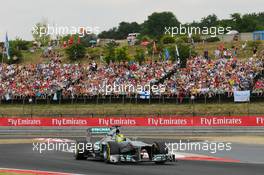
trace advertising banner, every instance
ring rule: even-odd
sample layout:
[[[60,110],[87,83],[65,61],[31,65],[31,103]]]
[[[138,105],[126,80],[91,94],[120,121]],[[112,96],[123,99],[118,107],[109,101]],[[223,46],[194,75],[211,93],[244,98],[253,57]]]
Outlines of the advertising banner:
[[[234,91],[234,102],[249,102],[250,100],[250,91]]]
[[[121,126],[131,127],[135,126],[150,127],[166,127],[170,126],[175,127],[239,127],[260,126],[264,126],[264,116],[219,116],[215,117],[211,116],[205,117],[198,116],[192,117],[185,117],[171,116],[169,117],[165,116],[163,117],[100,117],[96,118],[86,117],[71,117],[73,118],[66,117],[44,118],[40,117],[24,118],[0,118],[0,126],[4,126],[25,127],[25,126],[32,127],[46,126],[49,127],[61,127],[96,126],[100,127]]]

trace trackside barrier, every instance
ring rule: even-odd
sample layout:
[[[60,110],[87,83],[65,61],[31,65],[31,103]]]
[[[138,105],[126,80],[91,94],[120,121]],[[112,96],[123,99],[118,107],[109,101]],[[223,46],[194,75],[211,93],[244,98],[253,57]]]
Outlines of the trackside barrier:
[[[6,118],[0,118],[0,127],[78,127],[87,126],[106,127],[118,125],[118,126],[135,127],[172,127],[260,127],[264,126],[264,116],[221,116],[215,117],[211,116],[201,117],[203,116],[187,117],[182,117],[174,116],[166,117],[168,116],[158,117],[149,117],[100,117],[96,118],[86,117],[53,117],[45,118],[41,117],[23,118],[14,118],[10,117]]]

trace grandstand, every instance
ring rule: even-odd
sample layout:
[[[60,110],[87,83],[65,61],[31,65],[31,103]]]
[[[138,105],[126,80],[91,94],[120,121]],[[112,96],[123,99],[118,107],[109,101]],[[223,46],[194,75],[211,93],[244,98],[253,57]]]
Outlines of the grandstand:
[[[85,64],[62,64],[58,58],[51,58],[48,64],[10,65],[2,64],[0,68],[1,74],[0,78],[1,82],[0,89],[1,103],[67,103],[77,102],[84,103],[99,103],[102,101],[112,103],[116,102],[125,103],[138,103],[142,102],[157,103],[162,103],[166,102],[179,103],[190,102],[191,97],[198,102],[214,101],[218,102],[223,101],[232,101],[233,93],[234,90],[250,90],[252,93],[252,99],[258,101],[262,99],[264,93],[263,74],[263,60],[259,59],[238,60],[235,58],[220,58],[216,60],[208,60],[203,57],[194,57],[188,60],[186,68],[180,68],[171,62],[160,62],[146,63],[142,65],[135,63],[113,63],[109,65],[105,64],[98,65],[95,63],[87,65]],[[138,85],[146,85],[161,84],[165,87],[165,91],[156,91],[154,92],[150,89],[143,89],[143,91],[149,91],[151,95],[149,99],[141,99],[139,92],[123,89],[115,92],[115,88],[105,89],[113,85],[120,86],[124,85],[138,87]]]

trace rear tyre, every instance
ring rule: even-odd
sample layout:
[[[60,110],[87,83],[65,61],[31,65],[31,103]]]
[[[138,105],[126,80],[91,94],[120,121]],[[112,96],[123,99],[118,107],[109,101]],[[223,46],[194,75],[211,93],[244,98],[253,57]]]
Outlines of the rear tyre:
[[[160,162],[155,162],[155,164],[159,165],[163,165],[167,162],[165,161],[158,161]]]
[[[75,153],[74,156],[76,160],[86,160],[87,158],[85,155],[86,150],[85,149],[86,142],[77,142],[76,145]]]

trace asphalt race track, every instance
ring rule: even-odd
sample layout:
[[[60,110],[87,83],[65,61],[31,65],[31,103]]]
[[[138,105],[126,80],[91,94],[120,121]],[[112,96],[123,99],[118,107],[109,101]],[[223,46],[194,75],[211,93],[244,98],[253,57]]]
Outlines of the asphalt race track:
[[[78,174],[113,175],[138,175],[142,174],[147,175],[218,175],[263,175],[264,171],[264,164],[229,163],[198,161],[187,161],[169,162],[164,165],[157,165],[152,163],[132,164],[117,164],[119,165],[105,164],[104,162],[91,160],[81,161],[74,160],[72,153],[64,152],[50,152],[48,151],[41,154],[38,152],[32,150],[32,144],[4,144],[0,146],[0,167],[7,168],[26,169],[72,173]]]

